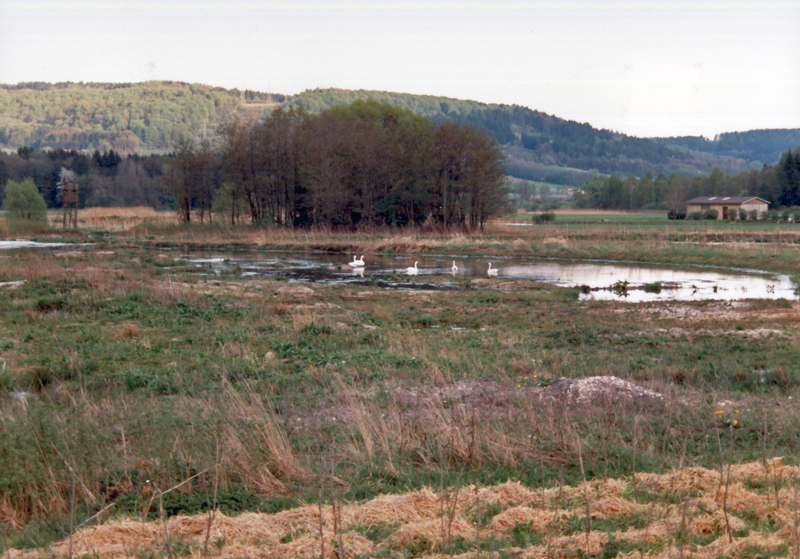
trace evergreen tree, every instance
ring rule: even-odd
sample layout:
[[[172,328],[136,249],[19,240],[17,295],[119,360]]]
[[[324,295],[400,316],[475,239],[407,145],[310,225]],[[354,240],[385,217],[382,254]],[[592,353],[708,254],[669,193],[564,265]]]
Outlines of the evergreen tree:
[[[784,206],[788,207],[800,205],[800,149],[796,154],[791,151],[784,153],[778,165],[778,181],[780,186],[779,203]]]

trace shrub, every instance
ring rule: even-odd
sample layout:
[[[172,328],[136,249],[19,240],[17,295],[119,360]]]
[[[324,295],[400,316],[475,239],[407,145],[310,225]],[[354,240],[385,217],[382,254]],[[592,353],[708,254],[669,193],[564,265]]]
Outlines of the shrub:
[[[544,212],[540,214],[532,216],[533,223],[541,223],[553,221],[556,219],[556,214],[553,212]]]
[[[739,208],[738,212],[738,216],[740,220],[744,221],[748,219],[748,215],[747,211],[743,208]]]
[[[754,221],[758,220],[759,218],[759,214],[758,210],[753,209],[755,210],[750,210],[748,213],[748,219]]]
[[[693,220],[699,220],[703,219],[704,215],[702,211],[695,211],[697,212],[692,212],[688,214],[687,218]]]
[[[659,282],[654,282],[652,283],[647,283],[643,285],[643,290],[648,293],[660,294],[662,290],[662,284]]]
[[[22,222],[47,223],[47,209],[45,201],[41,195],[32,179],[28,179],[20,183],[9,181],[5,188],[5,194],[3,206],[8,220]]]
[[[704,212],[704,219],[711,220],[717,220],[719,215],[719,211],[714,209],[710,209]]]

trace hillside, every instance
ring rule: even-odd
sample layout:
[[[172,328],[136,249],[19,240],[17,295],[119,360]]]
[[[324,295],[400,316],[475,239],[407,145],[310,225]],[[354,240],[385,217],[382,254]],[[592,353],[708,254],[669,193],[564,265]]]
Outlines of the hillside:
[[[468,123],[488,132],[502,145],[507,155],[506,173],[517,178],[567,185],[584,184],[598,173],[624,175],[709,173],[715,166],[730,174],[760,167],[769,157],[798,145],[797,136],[781,131],[760,131],[722,135],[721,144],[688,138],[647,140],[592,127],[588,124],[566,120],[524,107],[490,104],[434,96],[358,90],[319,89],[290,96],[168,81],[152,81],[126,84],[92,83],[26,83],[0,86],[0,148],[14,150],[21,146],[118,151],[124,153],[166,151],[182,140],[213,139],[219,126],[238,118],[260,118],[277,106],[296,105],[313,112],[359,99],[373,99],[408,108],[434,120]],[[757,150],[755,145],[769,146],[767,154]]]
[[[293,96],[290,103],[304,107],[311,112],[320,111],[337,104],[349,103],[358,99],[372,99],[405,107],[434,120],[446,120],[470,124],[489,133],[503,146],[508,158],[506,167],[509,174],[518,178],[573,185],[583,184],[598,173],[642,176],[646,173],[674,173],[692,175],[709,172],[717,166],[727,173],[737,173],[760,166],[749,161],[667,146],[654,141],[594,128],[589,124],[570,121],[524,107],[490,104],[431,96],[359,90],[318,89]]]
[[[226,89],[179,82],[152,82],[130,84],[85,83],[28,83],[11,86],[0,84],[0,148],[16,149],[21,146],[73,149],[113,149],[125,153],[171,149],[180,140],[198,140],[213,136],[219,126],[238,117],[259,116],[286,100],[285,96]]]
[[[769,164],[777,163],[783,153],[800,145],[800,129],[776,129],[772,130],[755,130],[743,132],[732,132],[720,134],[712,140],[703,137],[695,136],[664,138],[652,138],[664,146],[676,146],[690,150],[708,153],[715,155],[738,158]]]

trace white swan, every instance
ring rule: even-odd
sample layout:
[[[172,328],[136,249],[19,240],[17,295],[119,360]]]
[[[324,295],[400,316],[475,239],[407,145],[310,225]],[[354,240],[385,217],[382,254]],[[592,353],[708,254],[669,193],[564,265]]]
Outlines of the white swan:
[[[415,261],[414,265],[415,266],[406,268],[406,273],[409,275],[416,275],[418,274],[417,261]]]
[[[489,264],[489,269],[488,267],[487,274],[490,276],[495,276],[497,275],[499,270],[496,268],[493,269],[492,266],[491,261]]]
[[[364,257],[362,254],[361,259],[359,259],[354,256],[354,260],[353,261],[348,263],[350,266],[355,268],[357,267],[361,267],[365,265],[364,261]]]
[[[459,269],[454,260],[451,269],[451,270],[453,274],[457,273]]]

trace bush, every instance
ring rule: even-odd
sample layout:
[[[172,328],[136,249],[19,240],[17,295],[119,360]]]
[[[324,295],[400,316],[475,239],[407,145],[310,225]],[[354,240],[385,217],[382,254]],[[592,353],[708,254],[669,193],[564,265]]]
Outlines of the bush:
[[[704,212],[704,219],[709,220],[717,220],[719,215],[719,211],[714,209],[710,209]]]
[[[686,210],[668,210],[668,219],[673,220],[683,220],[687,218]]]
[[[5,194],[3,208],[6,213],[6,219],[11,222],[40,223],[47,224],[47,209],[45,201],[39,192],[32,178],[19,183],[10,180],[5,187]]]
[[[687,218],[693,220],[700,220],[704,218],[704,213],[700,211],[695,211],[697,212],[692,212],[688,214]]]
[[[759,219],[759,214],[758,210],[750,210],[748,213],[748,219],[752,221],[755,221]]]
[[[553,212],[544,212],[540,214],[532,216],[533,223],[541,223],[553,221],[556,219],[556,214]]]
[[[644,284],[643,289],[646,293],[660,294],[662,290],[662,284],[659,282],[654,282],[652,283],[648,283]]]
[[[747,211],[743,208],[739,208],[738,213],[739,219],[743,221],[747,220],[748,216]]]

